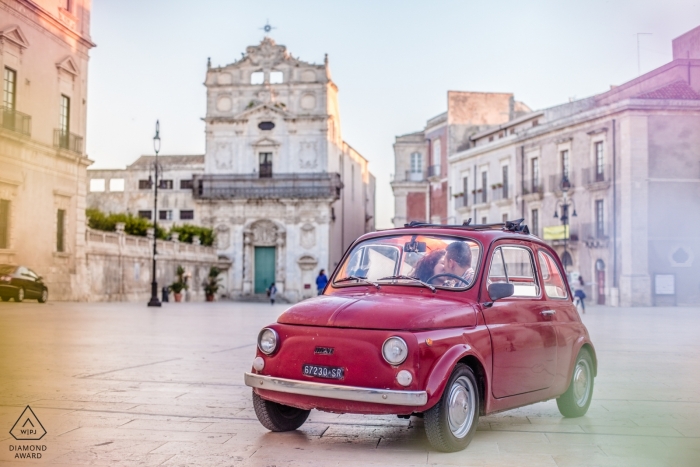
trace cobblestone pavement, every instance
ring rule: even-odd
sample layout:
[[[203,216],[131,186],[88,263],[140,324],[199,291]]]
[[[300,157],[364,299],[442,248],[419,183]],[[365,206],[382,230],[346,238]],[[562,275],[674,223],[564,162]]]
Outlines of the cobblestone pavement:
[[[449,455],[430,450],[419,419],[328,414],[314,411],[299,432],[270,434],[257,421],[252,409],[250,389],[243,385],[242,373],[250,368],[257,331],[284,310],[284,305],[228,303],[167,304],[161,309],[149,309],[143,304],[0,303],[0,465],[29,465],[35,463],[70,466],[332,466],[368,465],[579,466],[699,466],[700,462],[700,308],[625,309],[591,308],[584,317],[597,349],[600,365],[593,402],[587,416],[577,419],[562,419],[553,401],[481,418],[477,434],[467,450]],[[8,433],[28,403],[48,433],[39,441],[15,441]],[[17,445],[45,446],[41,460],[15,459]]]

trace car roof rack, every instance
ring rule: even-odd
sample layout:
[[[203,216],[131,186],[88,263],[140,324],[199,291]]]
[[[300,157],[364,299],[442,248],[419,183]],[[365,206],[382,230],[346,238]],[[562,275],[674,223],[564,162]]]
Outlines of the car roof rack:
[[[503,223],[485,224],[471,224],[471,217],[460,225],[435,224],[413,221],[407,224],[404,224],[404,228],[441,228],[473,231],[488,230],[501,230],[507,232],[530,234],[528,227],[523,223],[524,219],[523,218],[511,221],[507,221]]]

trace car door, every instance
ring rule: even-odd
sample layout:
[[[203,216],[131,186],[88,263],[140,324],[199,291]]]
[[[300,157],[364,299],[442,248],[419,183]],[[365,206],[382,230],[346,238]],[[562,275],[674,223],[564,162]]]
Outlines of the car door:
[[[580,334],[578,314],[572,300],[570,290],[559,262],[555,258],[554,254],[544,248],[540,248],[537,253],[538,263],[546,301],[549,318],[557,334],[558,348],[557,353],[559,377],[568,378],[569,363],[573,358],[572,354],[574,343]]]
[[[37,298],[37,286],[35,277],[29,269],[22,267],[20,274],[22,281],[23,287],[25,291],[25,298]]]
[[[494,397],[500,398],[548,388],[552,385],[556,371],[557,357],[557,343],[556,334],[547,310],[547,304],[544,298],[536,269],[533,250],[527,242],[513,242],[498,243],[491,253],[484,293],[488,296],[487,288],[490,283],[504,282],[513,284],[515,291],[513,296],[498,300],[482,312],[492,340],[493,364],[492,390]]]

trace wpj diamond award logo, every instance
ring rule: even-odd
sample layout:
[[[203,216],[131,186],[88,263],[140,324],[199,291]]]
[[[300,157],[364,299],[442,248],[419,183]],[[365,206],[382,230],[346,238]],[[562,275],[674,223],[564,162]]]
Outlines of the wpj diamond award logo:
[[[36,415],[28,405],[22,413],[10,431],[15,440],[22,441],[36,441],[40,440],[46,435],[46,431]],[[27,444],[9,444],[9,451],[14,453],[14,459],[41,459],[48,447],[44,444],[25,443]]]
[[[41,440],[46,433],[46,431],[41,423],[35,414],[29,406],[27,406],[22,413],[10,431],[10,434],[17,440]]]

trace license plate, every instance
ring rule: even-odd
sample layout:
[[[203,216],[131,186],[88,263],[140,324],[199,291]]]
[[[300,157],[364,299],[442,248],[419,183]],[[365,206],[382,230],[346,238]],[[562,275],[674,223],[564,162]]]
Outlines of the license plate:
[[[302,371],[303,375],[307,376],[331,379],[342,379],[344,376],[344,368],[309,364],[302,364]]]

